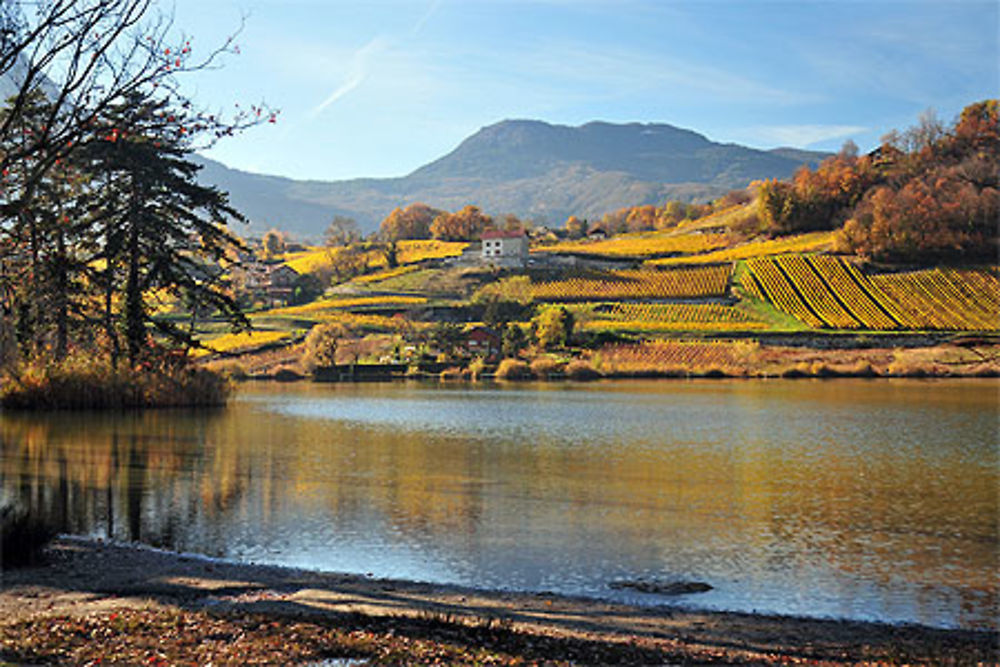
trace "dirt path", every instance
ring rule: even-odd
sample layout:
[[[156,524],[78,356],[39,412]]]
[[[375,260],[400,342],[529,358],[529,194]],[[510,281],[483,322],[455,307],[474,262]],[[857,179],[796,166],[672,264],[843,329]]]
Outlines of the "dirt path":
[[[49,619],[107,617],[117,612],[170,610],[210,615],[264,615],[271,618],[326,622],[360,617],[406,623],[405,619],[454,627],[472,626],[559,639],[609,644],[640,643],[673,660],[780,663],[814,660],[823,662],[898,661],[933,664],[943,662],[992,662],[997,654],[997,633],[941,630],[918,627],[681,610],[667,607],[638,607],[556,596],[479,591],[463,588],[221,562],[153,550],[62,537],[52,546],[46,566],[4,572],[0,594],[0,634],[9,656],[19,631]]]

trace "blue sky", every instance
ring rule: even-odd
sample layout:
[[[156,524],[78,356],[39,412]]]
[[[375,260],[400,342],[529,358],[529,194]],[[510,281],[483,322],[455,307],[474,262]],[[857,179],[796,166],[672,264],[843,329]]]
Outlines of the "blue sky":
[[[460,141],[482,127],[509,118],[528,118],[575,126],[595,119],[616,122],[663,122],[698,131],[713,140],[766,148],[781,146],[836,150],[850,137],[864,150],[873,147],[888,130],[910,126],[930,107],[948,122],[968,103],[1000,94],[1000,4],[996,0],[835,2],[603,0],[249,0],[170,0],[177,23],[198,50],[215,46],[247,18],[238,39],[240,54],[226,57],[220,69],[188,78],[185,89],[200,104],[212,109],[264,101],[282,111],[279,121],[220,143],[208,155],[239,169],[306,179],[401,176],[455,148]]]

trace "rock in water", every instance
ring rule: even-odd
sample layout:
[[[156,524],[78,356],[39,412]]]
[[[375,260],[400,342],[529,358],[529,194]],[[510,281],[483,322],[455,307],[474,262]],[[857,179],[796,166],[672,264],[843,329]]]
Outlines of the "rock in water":
[[[620,590],[633,590],[643,593],[675,596],[706,592],[714,589],[711,585],[703,582],[689,581],[666,581],[638,579],[634,580],[614,581],[609,584],[609,588]]]

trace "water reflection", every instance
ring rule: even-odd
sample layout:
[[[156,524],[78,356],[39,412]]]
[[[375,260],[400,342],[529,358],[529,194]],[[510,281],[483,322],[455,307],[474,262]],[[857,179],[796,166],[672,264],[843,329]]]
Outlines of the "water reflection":
[[[629,576],[708,580],[716,589],[689,602],[712,607],[995,627],[997,596],[997,386],[990,382],[806,382],[604,383],[584,386],[450,387],[403,385],[257,387],[245,392],[232,408],[215,412],[150,412],[137,415],[2,416],[1,420],[3,492],[71,532],[95,534],[250,560],[505,588],[543,589],[635,600],[642,596],[608,589],[607,582]]]

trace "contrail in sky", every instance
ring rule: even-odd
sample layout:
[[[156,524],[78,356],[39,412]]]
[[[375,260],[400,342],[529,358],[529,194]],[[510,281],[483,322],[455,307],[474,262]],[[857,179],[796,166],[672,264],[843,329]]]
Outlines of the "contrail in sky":
[[[373,54],[385,48],[387,41],[379,35],[370,41],[353,54],[349,71],[345,81],[335,89],[318,105],[308,114],[314,118],[323,112],[330,106],[361,85],[370,74],[370,59]]]

